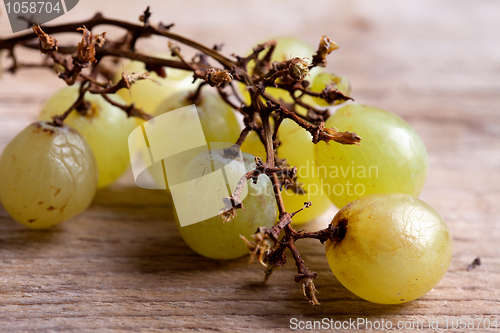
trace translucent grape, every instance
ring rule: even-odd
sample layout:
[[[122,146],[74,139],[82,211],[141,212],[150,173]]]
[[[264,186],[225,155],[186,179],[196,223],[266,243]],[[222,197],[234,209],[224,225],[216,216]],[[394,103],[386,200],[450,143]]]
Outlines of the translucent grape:
[[[85,139],[69,126],[57,127],[45,122],[37,122],[30,125],[19,134],[7,145],[0,158],[0,200],[3,206],[13,219],[31,228],[47,228],[66,220],[78,214],[87,208],[95,195],[98,175],[95,159],[89,146]]]
[[[406,194],[373,194],[353,201],[339,211],[332,221],[332,225],[337,228],[337,241],[326,241],[326,253],[331,270],[337,279],[348,289],[359,297],[372,302],[386,304],[394,304],[406,302],[419,298],[436,286],[446,273],[452,259],[452,240],[447,225],[434,209],[419,199]]]
[[[75,111],[71,112],[65,122],[78,131],[88,142],[95,156],[99,172],[99,178],[98,187],[102,188],[111,184],[115,181],[127,170],[130,165],[130,161],[128,145],[128,136],[137,125],[136,121],[132,118],[128,118],[124,111],[110,104],[101,96],[88,93],[85,96],[85,100],[90,103],[90,107],[85,115]],[[65,112],[74,102],[78,97],[78,87],[74,86],[64,88],[51,97],[39,115],[38,120],[51,120],[53,115],[59,115]],[[111,95],[109,97],[115,101],[121,103],[125,103],[119,96]]]
[[[146,70],[144,63],[137,61],[132,61],[125,65],[122,71],[117,72],[115,78],[116,82],[120,80],[124,71],[128,74],[149,72],[150,79],[142,80],[138,81],[132,85],[130,89],[122,89],[117,92],[127,103],[135,103],[136,106],[143,109],[146,113],[153,114],[161,102],[179,90],[194,88],[192,72],[184,70],[169,68],[164,68],[167,74],[167,78],[163,78],[154,72],[150,72]],[[157,53],[152,55],[160,58],[177,60],[169,54]]]
[[[322,186],[315,163],[313,150],[314,146],[310,133],[299,127],[296,123],[286,118],[279,127],[279,139],[281,143],[278,149],[278,156],[287,160],[288,165],[297,167],[298,182],[303,184],[302,187],[306,193],[304,194],[298,194],[289,188],[282,192],[282,197],[287,211],[292,212],[296,211],[304,206],[304,202],[311,201],[313,205],[293,217],[293,224],[300,224],[308,222],[317,217],[330,207],[331,203],[327,195],[322,195]],[[262,158],[264,161],[266,156],[264,146],[255,132],[251,132],[242,145],[241,150]]]
[[[347,96],[350,96],[351,90],[350,83],[346,77],[337,75],[332,73],[323,72],[317,75],[312,82],[311,88],[310,89],[314,92],[320,92],[325,89],[327,85],[331,86],[335,89],[337,89]],[[330,104],[323,99],[317,97],[313,97],[314,102],[321,106],[327,106]],[[338,101],[333,104],[336,105],[342,102]]]
[[[403,193],[418,196],[425,182],[427,171],[427,153],[423,142],[415,130],[407,123],[399,117],[389,112],[371,107],[357,104],[351,104],[341,108],[325,122],[325,127],[335,127],[342,131],[356,132],[362,139],[360,146],[331,143],[327,146],[323,141],[314,146],[316,161],[323,184],[323,190],[337,207],[341,208],[349,202],[362,196],[374,193]]]
[[[270,179],[265,175],[260,175],[256,185],[251,181],[247,182],[245,186],[249,191],[243,201],[244,210],[239,209],[235,218],[229,222],[224,223],[220,216],[215,216],[201,222],[181,227],[176,214],[176,221],[179,232],[188,246],[196,252],[206,257],[216,259],[231,259],[240,257],[248,253],[248,249],[239,236],[241,235],[249,239],[256,232],[258,227],[271,227],[276,223],[277,215],[277,208]],[[225,157],[222,149],[211,149],[211,155],[207,152],[203,152],[187,165],[182,177],[200,177],[208,175],[208,170],[215,170],[223,168],[228,179],[240,179],[243,174],[230,163],[233,159]],[[242,153],[245,172],[252,170],[255,165],[253,155]],[[217,202],[220,202],[222,207],[222,199],[228,193],[216,192],[214,193],[206,193],[207,196],[216,196]],[[204,202],[187,202],[188,209],[197,209],[202,206]],[[189,190],[193,192],[200,191],[201,182],[197,181]],[[180,209],[176,204],[176,210]]]
[[[206,141],[209,145],[212,142],[220,142],[235,143],[239,137],[240,133],[240,127],[234,110],[217,95],[214,94],[207,89],[203,89],[198,99],[195,104]],[[179,91],[169,97],[160,104],[153,114],[154,116],[158,116],[167,112],[181,108],[185,106],[193,104],[193,101],[188,97],[194,92],[191,90]],[[158,184],[163,186],[166,184],[162,168],[150,168],[148,170]]]

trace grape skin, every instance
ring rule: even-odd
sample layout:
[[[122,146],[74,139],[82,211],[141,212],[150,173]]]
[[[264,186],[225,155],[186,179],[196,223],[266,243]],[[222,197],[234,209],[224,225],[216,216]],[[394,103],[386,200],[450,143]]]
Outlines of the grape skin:
[[[66,220],[78,214],[87,208],[95,195],[98,178],[96,163],[90,147],[86,141],[77,131],[66,125],[59,127],[54,126],[45,122],[37,122],[30,125],[19,134],[7,145],[0,158],[0,199],[5,209],[13,219],[26,226],[37,229],[47,228]]]
[[[323,190],[338,208],[344,207],[347,203],[365,195],[376,193],[403,193],[418,196],[425,182],[427,171],[427,153],[424,143],[414,129],[407,123],[399,117],[389,112],[360,104],[349,104],[337,110],[325,123],[326,128],[336,127],[341,131],[356,132],[362,139],[360,146],[320,142],[316,144],[314,149],[316,161],[323,184]]]
[[[315,165],[312,137],[309,132],[306,131],[291,120],[285,119],[280,126],[279,131],[279,138],[281,143],[277,150],[279,158],[286,158],[287,162],[291,167],[296,166],[298,171],[298,182],[304,184],[302,187],[306,192],[305,194],[296,194],[290,189],[281,192],[285,207],[290,213],[298,210],[304,206],[304,202],[308,201],[312,201],[312,206],[294,216],[292,220],[294,225],[304,224],[319,216],[328,209],[331,205],[329,198],[321,193],[322,189],[320,180],[318,176],[318,172],[314,171]],[[251,132],[242,145],[241,150],[259,157],[264,160],[266,156],[264,146],[255,132]]]
[[[446,273],[452,259],[452,239],[447,225],[434,209],[419,199],[406,194],[384,194],[366,196],[352,202],[340,210],[334,218],[331,224],[339,228],[340,240],[327,240],[325,249],[330,267],[334,275],[345,287],[358,296],[371,302],[386,304],[394,304],[406,302],[419,298],[436,286]]]
[[[108,103],[102,96],[88,93],[84,97],[91,105],[88,115],[83,115],[73,110],[65,121],[65,122],[79,132],[88,142],[95,156],[99,172],[99,177],[98,188],[103,188],[110,185],[114,182],[126,171],[130,165],[130,161],[128,143],[128,137],[131,132],[137,125],[135,118],[128,118],[124,111]],[[54,115],[61,115],[75,102],[79,95],[79,87],[75,86],[66,87],[59,91],[50,98],[37,119],[50,121]],[[108,96],[116,102],[126,104],[119,96],[113,95]]]
[[[258,227],[272,227],[277,221],[277,205],[273,194],[271,180],[265,175],[260,175],[256,185],[251,180],[246,183],[248,193],[243,202],[244,209],[237,210],[237,215],[232,221],[225,223],[218,215],[198,223],[181,227],[176,213],[175,218],[178,229],[183,239],[190,248],[202,256],[215,259],[234,259],[248,254],[248,249],[239,236],[241,235],[249,239],[256,232]],[[207,152],[203,152],[190,162],[183,173],[184,178],[187,174],[192,180],[192,175],[202,176],[205,169],[210,169],[211,161]],[[212,161],[215,169],[224,167],[226,174],[233,177],[241,178],[242,174],[237,174],[237,170],[228,166],[232,159],[224,157],[221,149],[212,149]],[[242,153],[246,171],[251,171],[255,167],[254,156]],[[207,193],[207,195],[219,195],[222,204],[222,197],[227,195]],[[189,190],[197,191],[196,186]],[[186,203],[191,206],[194,203]]]

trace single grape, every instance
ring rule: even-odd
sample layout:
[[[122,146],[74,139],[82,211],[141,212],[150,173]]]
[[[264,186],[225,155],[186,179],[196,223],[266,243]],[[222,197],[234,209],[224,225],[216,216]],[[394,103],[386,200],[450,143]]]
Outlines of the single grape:
[[[360,146],[331,143],[327,145],[323,142],[319,142],[315,147],[315,156],[323,186],[323,190],[337,207],[341,208],[349,202],[368,194],[397,192],[418,196],[425,182],[427,171],[427,153],[423,142],[415,130],[407,123],[399,117],[389,112],[368,106],[356,104],[349,104],[337,110],[325,123],[326,128],[336,127],[341,131],[356,132],[362,139]]]
[[[406,194],[389,194],[385,193],[366,196],[349,203],[337,213],[331,224],[335,229],[335,240],[327,240],[325,249],[330,268],[337,279],[348,289],[359,297],[372,302],[384,304],[394,304],[406,302],[419,298],[435,287],[444,276],[452,260],[452,239],[447,225],[434,209],[419,199]]]
[[[98,177],[96,163],[90,147],[84,138],[75,130],[67,125],[59,127],[46,122],[37,122],[30,125],[20,133],[8,144],[0,157],[0,200],[3,206],[13,219],[31,228],[41,229],[50,227],[66,220],[80,213],[88,207],[95,195]]]
[[[199,97],[195,103],[189,98],[194,91],[188,90],[178,91],[163,101],[152,115],[156,116],[193,104],[195,104],[203,132],[207,143],[214,142],[223,142],[232,143],[236,142],[240,134],[240,127],[234,110],[217,95],[204,88]],[[163,186],[166,184],[162,168],[150,168],[148,170],[154,179],[159,185]],[[186,122],[197,121],[194,119],[186,119]],[[180,162],[186,165],[187,162]]]
[[[226,157],[222,149],[211,149],[211,154],[207,151],[201,153],[186,166],[181,178],[194,179],[188,188],[187,200],[181,200],[180,206],[176,203],[176,223],[181,236],[191,249],[206,257],[216,259],[232,259],[240,257],[248,253],[248,249],[239,236],[241,235],[249,239],[256,232],[258,227],[272,227],[277,221],[277,208],[270,179],[265,175],[260,175],[256,184],[249,180],[245,185],[246,195],[242,202],[245,209],[237,209],[237,215],[231,221],[224,223],[221,217],[216,215],[219,208],[224,207],[222,198],[229,195],[225,183],[210,183],[210,188],[216,184],[222,187],[218,190],[212,187],[207,192],[203,180],[210,181],[209,177],[215,175],[215,171],[224,170],[226,179],[232,179],[233,183],[241,178],[244,174],[255,167],[254,156],[242,152],[242,170],[238,169],[238,164],[232,163],[233,159]],[[177,214],[183,209],[192,210],[202,210],[206,205],[208,210],[216,208],[212,217],[197,223],[181,227]],[[189,193],[199,193],[206,198],[194,202]],[[212,204],[214,202],[220,203],[220,207]],[[177,194],[172,187],[172,194]],[[230,193],[236,189],[231,187]]]
[[[308,201],[312,201],[312,206],[299,213],[293,217],[293,225],[306,223],[320,215],[330,207],[331,203],[328,196],[322,194],[322,186],[315,163],[314,154],[314,146],[311,135],[291,120],[285,119],[281,124],[279,128],[279,139],[281,143],[277,149],[279,158],[286,158],[288,165],[297,167],[298,182],[303,184],[302,187],[305,190],[306,194],[297,194],[292,189],[288,188],[282,192],[282,196],[285,207],[290,213],[298,210],[304,206],[304,202]],[[241,150],[259,157],[263,160],[267,157],[264,146],[255,132],[251,132],[242,145]]]
[[[136,121],[132,118],[128,118],[124,111],[108,103],[102,96],[93,94],[87,93],[84,98],[90,105],[89,109],[83,114],[74,110],[70,114],[64,122],[78,131],[88,142],[95,156],[99,172],[99,177],[98,188],[103,188],[113,183],[128,169],[130,162],[128,143],[128,137],[131,132],[137,125]],[[39,115],[38,120],[51,120],[53,116],[62,114],[72,105],[79,95],[79,87],[74,86],[64,88],[51,97]],[[116,102],[125,103],[119,96],[113,95],[108,96]]]
[[[350,83],[346,77],[337,75],[332,73],[324,72],[317,75],[312,82],[311,88],[310,89],[314,92],[320,92],[325,89],[327,85],[339,90],[346,96],[350,96],[351,90]],[[313,97],[313,99],[318,105],[323,106],[327,106],[330,104],[323,99],[317,97]],[[332,105],[337,105],[342,103],[342,101],[337,101]]]
[[[169,96],[180,90],[194,88],[192,72],[173,68],[165,68],[168,77],[163,78],[154,72],[147,71],[143,62],[133,61],[126,64],[122,71],[118,71],[115,76],[115,81],[118,82],[121,78],[124,71],[128,74],[149,72],[149,79],[141,80],[131,85],[131,89],[122,89],[117,92],[127,103],[134,103],[138,108],[142,108],[147,113],[152,114],[158,108],[159,104]],[[155,53],[153,56],[166,59],[174,60],[178,60],[169,54],[159,53]]]

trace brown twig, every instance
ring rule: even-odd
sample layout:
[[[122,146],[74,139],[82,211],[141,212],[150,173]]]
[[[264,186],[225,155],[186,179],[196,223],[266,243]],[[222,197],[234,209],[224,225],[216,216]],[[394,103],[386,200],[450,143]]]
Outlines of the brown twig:
[[[327,87],[319,93],[311,91],[306,77],[310,69],[317,66],[325,66],[327,55],[339,46],[323,35],[317,51],[310,64],[305,59],[297,58],[271,63],[272,56],[277,42],[273,40],[259,45],[246,57],[234,56],[234,60],[223,55],[219,46],[209,47],[170,31],[171,25],[154,25],[150,23],[151,12],[149,6],[140,17],[140,25],[108,18],[99,13],[87,20],[41,28],[35,24],[33,32],[6,39],[0,39],[0,49],[8,50],[12,64],[9,69],[14,73],[17,69],[41,66],[49,67],[45,60],[41,65],[19,62],[14,51],[16,47],[37,48],[62,69],[61,77],[69,86],[80,80],[81,88],[77,100],[60,116],[54,117],[54,123],[60,125],[73,110],[85,111],[85,93],[100,94],[110,104],[123,110],[129,116],[135,116],[148,120],[152,117],[132,105],[124,105],[113,100],[109,95],[123,88],[129,89],[136,81],[149,78],[147,73],[123,74],[121,80],[114,84],[107,81],[99,81],[100,61],[107,57],[126,59],[143,62],[147,70],[155,72],[162,77],[166,76],[165,67],[191,71],[194,79],[202,79],[196,94],[206,85],[216,87],[222,99],[233,108],[243,114],[245,125],[235,145],[224,151],[228,154],[239,152],[239,148],[251,131],[255,131],[264,145],[266,152],[265,162],[256,157],[256,167],[241,178],[231,196],[224,198],[225,208],[219,212],[225,222],[237,215],[237,209],[244,209],[241,194],[244,187],[249,180],[257,182],[260,175],[265,174],[271,181],[279,212],[279,221],[271,228],[259,228],[252,241],[244,240],[251,252],[251,260],[256,259],[266,267],[266,281],[275,267],[286,264],[285,250],[289,249],[296,264],[298,272],[294,280],[302,284],[304,295],[313,304],[319,304],[315,295],[316,291],[313,281],[318,275],[307,268],[295,244],[298,239],[313,238],[321,242],[338,237],[339,231],[329,228],[315,232],[298,232],[290,225],[294,216],[310,206],[311,202],[304,203],[304,207],[292,213],[287,213],[281,194],[283,188],[291,185],[296,186],[297,167],[289,167],[275,154],[279,144],[279,129],[284,119],[290,119],[312,135],[313,143],[334,141],[343,144],[359,144],[361,138],[354,133],[340,132],[335,128],[325,128],[324,122],[328,116],[327,112],[303,101],[301,96],[308,95],[324,99],[329,103],[340,102],[351,99],[332,87]],[[178,60],[156,58],[139,53],[134,49],[138,40],[153,35],[169,38],[169,49]],[[93,34],[92,29],[100,25],[108,25],[124,29],[126,33],[122,38],[115,41],[106,39],[105,34]],[[59,45],[53,34],[81,31],[83,37],[78,45]],[[266,90],[270,86],[287,91],[294,102],[286,103],[275,100]],[[182,56],[180,48],[171,40],[193,48],[199,53],[189,62]],[[250,104],[243,101],[234,85],[234,80],[245,84],[250,95]],[[302,115],[296,112],[298,106],[308,109],[308,115]],[[254,62],[252,73],[248,73],[247,67],[250,61]],[[224,89],[229,85],[236,103]],[[105,77],[109,79],[113,75],[107,69]],[[218,63],[219,68],[209,64],[213,60]],[[300,90],[300,96],[294,96]]]

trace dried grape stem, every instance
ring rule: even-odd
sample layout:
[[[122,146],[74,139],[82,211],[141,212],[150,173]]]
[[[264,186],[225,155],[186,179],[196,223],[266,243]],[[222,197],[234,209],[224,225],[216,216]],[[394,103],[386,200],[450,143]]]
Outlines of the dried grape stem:
[[[99,67],[100,60],[106,57],[122,58],[143,62],[148,71],[153,71],[162,77],[166,76],[164,67],[193,71],[193,77],[217,89],[222,99],[230,106],[244,115],[244,127],[234,147],[224,150],[228,154],[235,153],[251,131],[255,131],[264,144],[266,152],[265,162],[256,157],[256,167],[241,178],[232,195],[223,199],[226,207],[219,213],[225,222],[236,216],[236,209],[245,209],[240,199],[243,188],[249,179],[256,183],[260,174],[265,174],[270,178],[279,212],[279,220],[273,228],[260,228],[254,236],[254,242],[244,240],[251,251],[252,259],[256,258],[267,267],[266,280],[275,268],[286,263],[284,251],[289,248],[299,270],[295,280],[302,284],[305,296],[313,304],[319,304],[315,296],[316,291],[313,280],[318,275],[307,268],[295,244],[297,239],[314,238],[322,242],[336,237],[335,230],[329,228],[315,232],[297,232],[290,224],[294,215],[311,205],[308,201],[303,208],[293,213],[286,212],[281,193],[282,187],[296,183],[297,167],[290,168],[276,155],[279,129],[283,119],[290,119],[312,135],[314,143],[334,141],[343,144],[359,144],[361,138],[354,133],[340,132],[335,128],[324,128],[324,122],[329,115],[326,111],[305,103],[301,98],[305,95],[321,98],[331,104],[351,99],[339,91],[327,86],[321,93],[308,90],[309,82],[305,80],[308,70],[316,66],[326,66],[326,56],[339,46],[325,36],[321,37],[317,52],[313,55],[311,65],[299,57],[276,63],[270,63],[276,44],[274,40],[258,45],[251,54],[245,57],[233,55],[235,61],[223,55],[217,46],[211,48],[169,31],[172,25],[165,26],[161,23],[155,26],[150,23],[151,12],[148,7],[140,17],[141,25],[108,18],[99,13],[87,20],[42,28],[36,25],[33,32],[6,39],[0,39],[0,50],[7,49],[13,65],[8,69],[13,72],[20,68],[49,67],[46,61],[39,65],[30,63],[20,64],[14,51],[16,46],[39,50],[64,70],[60,76],[70,86],[80,79],[82,84],[78,98],[64,114],[54,118],[54,123],[60,125],[72,110],[82,108],[85,93],[100,94],[111,104],[125,111],[128,116],[136,116],[147,120],[151,117],[133,105],[123,105],[114,101],[108,95],[129,87],[138,80],[147,79],[147,74],[124,74],[121,80],[115,84],[97,81],[96,73],[101,72],[109,79],[112,73]],[[152,35],[161,36],[169,39],[170,52],[180,60],[162,59],[141,54],[134,49],[139,39]],[[124,29],[128,34],[116,41],[105,41],[105,34],[94,35],[91,30],[98,25],[108,25]],[[53,34],[83,31],[82,41],[76,46],[68,45],[58,46],[57,40],[48,34]],[[288,91],[293,100],[292,104],[279,102],[265,92],[267,87],[275,87]],[[190,61],[185,61],[180,52],[180,48],[173,44],[170,39],[201,52]],[[249,105],[240,97],[233,84],[234,80],[245,83],[251,99]],[[296,113],[297,105],[309,111],[306,116]],[[237,102],[232,101],[229,94],[223,89],[229,85]],[[250,60],[255,62],[252,75],[246,70]],[[214,68],[209,63],[210,58],[214,60],[223,68]],[[298,90],[302,93],[297,98],[294,93]],[[286,234],[279,240],[282,230]],[[270,117],[276,122],[271,126]],[[90,74],[83,73],[90,68]],[[263,51],[265,56],[259,58]],[[36,45],[31,41],[38,40]]]

